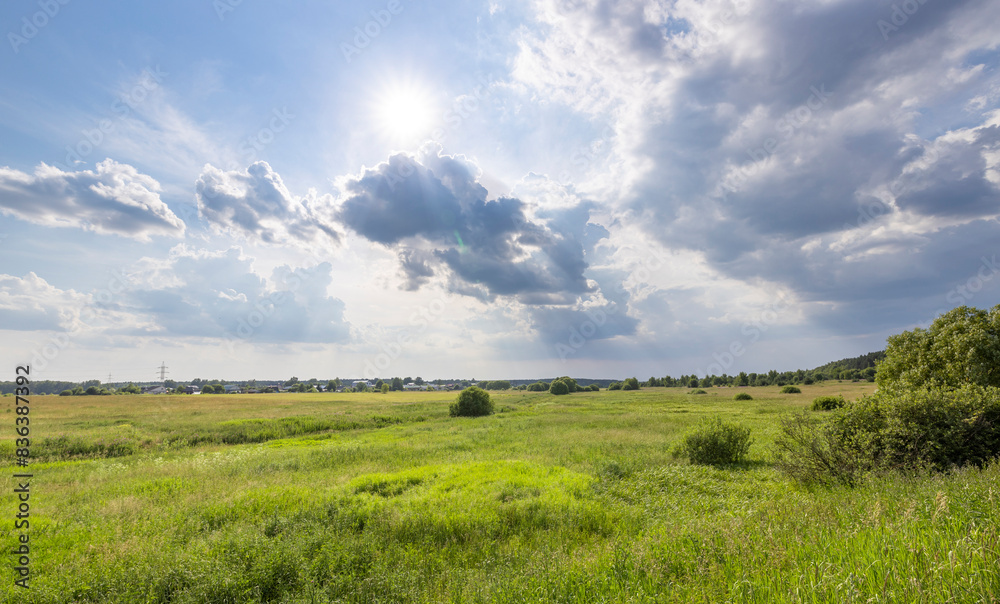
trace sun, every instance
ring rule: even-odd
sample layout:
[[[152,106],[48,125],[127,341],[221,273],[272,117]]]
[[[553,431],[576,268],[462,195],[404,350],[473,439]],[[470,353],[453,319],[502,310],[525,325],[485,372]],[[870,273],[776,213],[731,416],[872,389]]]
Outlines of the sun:
[[[430,94],[423,88],[412,83],[390,85],[380,93],[375,112],[375,121],[380,132],[393,143],[408,146],[419,143],[430,137],[435,124],[434,104]]]

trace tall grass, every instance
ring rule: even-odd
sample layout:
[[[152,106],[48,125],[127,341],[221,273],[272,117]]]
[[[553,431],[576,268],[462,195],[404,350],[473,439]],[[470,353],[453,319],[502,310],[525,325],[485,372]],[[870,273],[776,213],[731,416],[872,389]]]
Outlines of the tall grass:
[[[478,419],[448,418],[450,397],[437,393],[301,399],[299,408],[270,408],[265,399],[245,398],[242,412],[228,407],[236,400],[173,403],[178,422],[158,417],[153,409],[119,410],[128,424],[92,426],[88,409],[48,409],[54,428],[88,444],[117,430],[136,430],[142,439],[170,433],[236,435],[243,445],[212,438],[175,447],[147,446],[125,456],[57,461],[34,465],[31,538],[35,576],[29,593],[3,583],[0,601],[40,603],[101,602],[186,603],[207,602],[996,602],[1000,589],[1000,464],[929,477],[888,477],[856,487],[801,489],[773,470],[767,453],[783,414],[807,407],[816,395],[838,393],[827,385],[803,388],[803,395],[777,395],[777,389],[755,389],[753,401],[734,402],[724,388],[694,398],[679,390],[585,393],[556,397],[543,393],[497,397],[497,415]],[[750,426],[755,440],[744,466],[718,468],[678,462],[669,453],[691,427],[713,416]],[[0,474],[0,509],[13,509],[11,467]],[[342,430],[323,423],[348,421],[365,424]],[[5,522],[0,537],[12,544],[10,524]],[[401,419],[399,423],[370,420],[376,416]]]

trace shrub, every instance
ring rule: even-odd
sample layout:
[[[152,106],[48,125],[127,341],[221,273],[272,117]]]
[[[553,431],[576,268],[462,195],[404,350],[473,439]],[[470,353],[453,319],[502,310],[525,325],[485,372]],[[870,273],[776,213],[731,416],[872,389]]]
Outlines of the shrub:
[[[792,394],[801,393],[801,389],[796,386],[787,385],[782,387],[780,392],[783,394]]]
[[[595,391],[600,391],[600,387],[597,383],[593,383],[589,386],[589,390],[592,391],[597,392]]]
[[[703,395],[708,393],[704,390],[700,389],[696,389],[688,392],[689,395]]]
[[[745,457],[752,442],[750,438],[750,429],[739,425],[725,423],[717,418],[704,424],[686,436],[683,442],[674,453],[679,456],[687,457],[692,464],[721,465],[741,462]]]
[[[462,390],[454,402],[450,405],[450,415],[454,417],[456,416],[475,417],[493,414],[494,408],[493,402],[488,392],[477,387],[472,386]]]
[[[621,390],[623,385],[619,382],[611,382],[608,387],[609,392],[610,391]]]
[[[733,399],[739,401],[753,400],[753,397],[749,393],[741,392],[734,395]]]
[[[569,386],[564,380],[558,379],[552,382],[549,389],[549,392],[554,395],[563,395],[569,393]]]
[[[630,377],[632,378],[627,378],[624,382],[622,386],[622,390],[639,390],[639,383],[636,377]]]
[[[912,472],[927,469],[942,471],[966,465],[980,466],[1000,455],[1000,388],[973,386],[966,386],[960,389],[907,392],[880,392],[849,403],[834,412],[828,421],[811,421],[800,416],[786,421],[775,444],[778,466],[792,477],[804,482],[857,484],[865,474],[892,471]]]
[[[814,399],[812,405],[812,410],[817,411],[829,411],[843,407],[846,403],[845,399],[840,395],[836,396],[821,396]]]
[[[534,383],[527,386],[527,391],[539,392],[543,392],[548,391],[550,387],[549,383],[543,381],[539,381]]]

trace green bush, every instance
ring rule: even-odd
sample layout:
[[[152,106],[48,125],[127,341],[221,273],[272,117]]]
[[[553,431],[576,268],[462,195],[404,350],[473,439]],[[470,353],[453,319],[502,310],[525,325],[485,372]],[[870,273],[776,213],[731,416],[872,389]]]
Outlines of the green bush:
[[[753,400],[753,397],[749,393],[741,392],[734,395],[733,399],[738,401],[742,401]]]
[[[923,390],[935,388],[958,388],[968,384],[1000,387],[1000,304],[987,311],[963,306],[954,309],[938,317],[927,330],[917,329],[889,337],[884,359],[878,363],[874,378],[881,390]]]
[[[739,425],[725,423],[717,418],[704,424],[691,433],[687,435],[675,454],[682,457],[687,457],[692,464],[719,465],[737,463],[743,461],[752,443],[750,436],[750,429]]]
[[[801,393],[801,389],[795,386],[787,385],[782,387],[780,392],[783,394],[794,394]]]
[[[600,391],[600,387],[597,383],[593,383],[589,386],[589,390],[595,392]]]
[[[488,392],[477,387],[473,386],[462,390],[456,399],[451,405],[449,410],[452,417],[460,416],[471,417],[475,417],[489,415],[494,412],[494,404]]]
[[[834,412],[828,421],[811,421],[801,416],[786,421],[775,444],[778,467],[801,482],[857,484],[866,474],[893,471],[914,472],[928,469],[942,471],[967,465],[981,466],[1000,455],[1000,387],[966,386],[958,389],[905,392],[880,392],[849,403]]]
[[[543,381],[539,381],[534,383],[527,386],[527,391],[538,392],[543,392],[548,391],[550,387],[549,383]]]
[[[688,392],[689,395],[702,395],[707,394],[707,391],[700,389],[696,389]]]
[[[814,399],[812,403],[812,410],[817,411],[830,411],[845,406],[846,402],[842,395],[835,396],[821,396]]]
[[[611,382],[608,387],[609,392],[610,391],[621,390],[623,385],[619,382]]]
[[[552,382],[549,389],[549,392],[554,395],[561,395],[568,394],[570,391],[569,386],[564,380],[558,379]]]

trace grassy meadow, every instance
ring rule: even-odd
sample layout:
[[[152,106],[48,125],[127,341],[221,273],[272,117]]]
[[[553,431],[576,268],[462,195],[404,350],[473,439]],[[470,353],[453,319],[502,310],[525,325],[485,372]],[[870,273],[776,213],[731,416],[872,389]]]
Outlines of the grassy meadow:
[[[0,601],[34,603],[225,603],[652,602],[1000,602],[1000,463],[935,476],[878,478],[856,488],[801,488],[774,470],[769,453],[783,416],[807,408],[815,396],[841,393],[850,400],[872,390],[874,384],[830,382],[802,387],[802,394],[779,394],[778,388],[711,388],[703,395],[662,388],[553,396],[547,393],[493,393],[497,414],[477,419],[448,417],[452,393],[32,397],[32,413],[31,590],[13,587],[12,555],[5,559]],[[725,468],[693,466],[670,452],[698,422],[715,416],[751,427],[754,440],[747,463]],[[0,441],[0,537],[7,552],[14,543],[13,399],[7,397]],[[748,391],[755,400],[733,401],[739,391]]]

